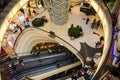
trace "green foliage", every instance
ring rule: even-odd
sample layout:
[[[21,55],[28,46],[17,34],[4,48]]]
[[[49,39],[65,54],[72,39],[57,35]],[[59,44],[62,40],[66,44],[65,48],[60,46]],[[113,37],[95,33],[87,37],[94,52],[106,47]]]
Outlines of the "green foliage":
[[[111,6],[112,7],[113,7],[116,0],[110,0],[110,2],[109,2]]]
[[[71,37],[77,38],[81,36],[82,29],[80,28],[82,27],[71,27],[68,32],[68,35]]]
[[[74,27],[69,31],[72,32],[75,37],[76,35],[76,37],[80,35],[80,30],[76,27]]]
[[[33,26],[37,27],[41,26],[41,19],[39,18],[35,18],[32,22]]]

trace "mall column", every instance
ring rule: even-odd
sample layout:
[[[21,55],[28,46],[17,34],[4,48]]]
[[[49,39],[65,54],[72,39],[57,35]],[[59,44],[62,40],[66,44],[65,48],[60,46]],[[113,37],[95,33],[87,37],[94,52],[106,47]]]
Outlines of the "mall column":
[[[66,23],[68,19],[69,3],[69,0],[43,0],[45,5],[45,7],[48,11],[52,21],[53,22],[58,25],[60,25]]]

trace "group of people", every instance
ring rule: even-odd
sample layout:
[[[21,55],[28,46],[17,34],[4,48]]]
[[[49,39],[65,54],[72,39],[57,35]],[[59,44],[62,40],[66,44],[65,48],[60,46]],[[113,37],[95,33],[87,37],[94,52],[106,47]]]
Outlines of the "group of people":
[[[16,63],[12,61],[10,57],[7,57],[7,61],[10,62],[6,65],[6,69],[7,69],[9,74],[13,75],[14,74],[20,70],[23,69],[24,71],[25,67],[24,63],[22,59],[18,59],[18,64],[16,64]]]
[[[91,24],[91,28],[94,29],[99,29],[97,28],[101,26],[101,23],[99,19],[97,22],[95,18]],[[86,20],[86,24],[88,24],[89,20],[90,22],[89,16]]]
[[[31,5],[31,1],[28,1],[28,5],[27,3],[28,8],[28,12],[29,16],[35,17],[36,13],[37,13],[36,10],[37,8],[41,9],[39,8],[44,8],[44,4],[43,0],[37,0],[39,1],[35,2],[36,6],[37,7],[35,7]]]
[[[4,39],[3,43],[4,45],[2,46],[7,46],[6,42],[7,43],[9,43],[7,44],[13,48],[14,45],[13,45],[17,37],[22,31],[21,25],[20,27],[17,23],[16,23],[13,21],[11,21],[10,25],[9,23],[8,32],[10,34],[7,35],[7,39]]]
[[[34,8],[31,12],[31,8],[32,8],[29,0],[28,2],[28,6],[27,4],[28,8],[28,16],[30,16],[35,17],[36,13],[35,9]]]
[[[84,67],[83,69],[75,71],[74,69],[72,72],[72,78],[71,76],[72,80],[91,80],[93,76],[94,72],[94,71],[89,70],[89,67]]]
[[[91,24],[91,28],[94,29],[99,29],[97,28],[102,26],[102,25],[99,19],[97,22],[95,18]]]
[[[15,22],[11,21],[10,25],[9,23],[9,28],[8,29],[14,33],[12,34],[14,34],[20,31],[21,32],[22,32],[22,28],[17,24]]]
[[[33,48],[31,52],[31,54],[36,55],[34,56],[38,56],[40,53],[40,48],[41,47],[37,46]]]
[[[102,80],[119,80],[111,74],[108,73],[108,74],[101,79]]]
[[[41,52],[44,51],[42,52],[47,51],[50,55],[59,53],[64,52],[68,53],[66,52],[68,52],[68,48],[67,50],[64,46],[59,45],[53,46],[55,47],[48,48],[49,45],[45,44],[47,45],[43,45],[39,44],[34,47],[33,48],[31,52],[31,54],[36,55],[36,56],[40,55]],[[46,46],[46,48],[42,48],[42,46]]]
[[[21,7],[20,12],[23,14],[19,15],[18,14],[18,19],[20,23],[20,24],[24,25],[25,29],[26,28],[30,26],[29,22],[29,18],[26,14],[24,9],[22,8]],[[29,12],[29,11],[28,10],[28,12]]]

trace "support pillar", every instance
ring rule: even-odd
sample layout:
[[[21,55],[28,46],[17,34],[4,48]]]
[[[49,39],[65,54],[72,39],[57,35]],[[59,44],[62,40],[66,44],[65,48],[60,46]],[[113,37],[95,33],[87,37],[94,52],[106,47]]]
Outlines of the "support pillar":
[[[44,0],[44,3],[49,13],[50,17],[52,21],[53,22],[58,25],[61,25],[67,22],[68,18],[69,2],[69,0]]]

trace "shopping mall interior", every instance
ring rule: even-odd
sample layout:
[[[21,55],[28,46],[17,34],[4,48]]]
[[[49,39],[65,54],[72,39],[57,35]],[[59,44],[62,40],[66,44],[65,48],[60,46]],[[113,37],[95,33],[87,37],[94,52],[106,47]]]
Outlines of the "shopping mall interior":
[[[120,37],[119,33],[120,29],[120,0],[1,0],[0,3],[0,80],[120,80]]]

